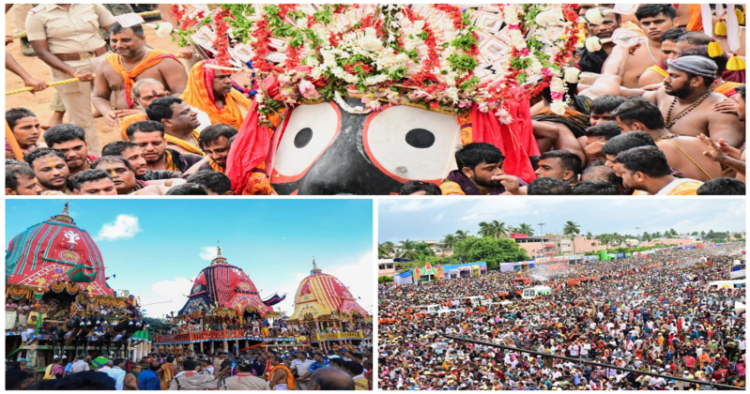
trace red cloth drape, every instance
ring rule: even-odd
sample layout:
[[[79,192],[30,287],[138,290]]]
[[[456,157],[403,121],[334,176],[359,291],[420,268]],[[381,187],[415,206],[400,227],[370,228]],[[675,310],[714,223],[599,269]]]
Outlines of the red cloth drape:
[[[483,142],[492,144],[499,148],[505,156],[504,167],[505,173],[519,177],[529,183],[537,178],[528,156],[540,155],[533,133],[529,101],[515,102],[508,101],[504,105],[514,120],[510,125],[502,125],[492,111],[485,113],[480,112],[475,104],[472,108],[472,142]]]

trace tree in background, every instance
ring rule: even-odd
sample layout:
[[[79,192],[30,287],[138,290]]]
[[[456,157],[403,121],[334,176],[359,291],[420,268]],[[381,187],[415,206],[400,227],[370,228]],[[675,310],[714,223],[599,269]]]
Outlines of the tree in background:
[[[526,223],[521,223],[518,227],[514,229],[514,232],[524,234],[528,236],[533,236],[534,234],[534,230],[532,226]]]
[[[395,246],[392,242],[388,241],[386,242],[380,243],[378,246],[378,257],[381,258],[389,258],[393,255],[395,254]]]
[[[493,222],[479,222],[480,231],[477,233],[483,237],[499,238],[508,235],[508,230],[506,227],[505,222],[500,222],[496,220],[491,221]]]
[[[386,283],[390,283],[394,281],[395,280],[391,277],[387,276],[379,276],[378,278],[378,282],[379,284]]]
[[[485,261],[489,270],[496,270],[501,262],[515,262],[528,260],[529,258],[525,250],[521,249],[515,241],[508,239],[499,239],[487,237],[469,237],[464,240],[458,242],[454,249],[453,259],[456,259],[464,263]]]
[[[587,232],[586,234],[586,238],[587,240],[591,240],[593,236],[591,232]]]
[[[456,235],[452,234],[446,234],[441,243],[443,247],[452,249],[455,245],[458,239],[457,239]]]
[[[572,221],[567,221],[565,224],[563,231],[564,235],[569,236],[574,236],[580,234],[580,225]]]
[[[461,240],[465,239],[469,236],[470,232],[462,230],[457,230],[455,234],[457,240]]]

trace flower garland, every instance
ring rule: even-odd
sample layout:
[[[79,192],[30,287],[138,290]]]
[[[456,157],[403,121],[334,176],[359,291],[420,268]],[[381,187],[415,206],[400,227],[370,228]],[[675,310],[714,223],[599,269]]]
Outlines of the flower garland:
[[[468,111],[475,103],[482,112],[495,111],[495,115],[505,124],[513,121],[503,103],[507,100],[527,100],[549,85],[570,57],[577,43],[576,5],[532,5],[514,4],[482,7],[461,12],[460,7],[444,4],[401,5],[397,4],[375,5],[249,5],[218,5],[212,18],[186,18],[184,7],[174,6],[173,11],[180,22],[180,29],[192,31],[208,24],[216,34],[214,45],[220,61],[229,62],[228,48],[232,39],[252,47],[252,65],[257,71],[258,92],[256,96],[261,122],[266,123],[270,114],[302,103],[328,101],[344,96],[360,97],[362,105],[350,109],[356,113],[382,110],[383,103],[417,105],[429,109],[458,112]],[[279,82],[279,93],[270,94],[262,83],[269,74]],[[564,100],[554,100],[553,112],[565,111]],[[478,24],[478,17],[492,22]]]

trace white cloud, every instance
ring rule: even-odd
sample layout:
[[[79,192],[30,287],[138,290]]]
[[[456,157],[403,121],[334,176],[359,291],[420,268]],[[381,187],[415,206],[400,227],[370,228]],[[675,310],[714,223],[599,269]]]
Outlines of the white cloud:
[[[121,214],[123,215],[118,215],[114,223],[110,223],[104,224],[97,237],[97,240],[108,240],[110,241],[122,238],[132,238],[141,230],[137,216]]]
[[[217,258],[217,247],[215,246],[209,246],[205,247],[202,247],[199,255],[201,259],[209,261],[212,261],[216,256]]]
[[[439,213],[433,220],[432,223],[436,223],[441,221],[443,219],[444,215],[443,213]]]
[[[159,318],[173,311],[176,313],[182,308],[187,300],[186,296],[190,293],[194,279],[180,277],[170,280],[163,280],[152,284],[149,290],[140,294],[141,298],[140,303],[146,311],[144,314],[149,317]],[[146,304],[159,303],[152,305]]]

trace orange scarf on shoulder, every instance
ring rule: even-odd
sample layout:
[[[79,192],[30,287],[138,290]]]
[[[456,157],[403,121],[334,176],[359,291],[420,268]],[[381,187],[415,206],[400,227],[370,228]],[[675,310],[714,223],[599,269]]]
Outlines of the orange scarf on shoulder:
[[[245,117],[253,102],[234,89],[224,97],[225,105],[221,109],[217,108],[212,86],[216,71],[215,69],[203,67],[206,64],[215,64],[215,60],[210,59],[196,63],[191,70],[188,80],[187,86],[181,97],[187,104],[204,112],[209,116],[212,124],[222,123],[230,125],[239,130],[241,127]]]
[[[223,167],[217,164],[213,159],[209,159],[209,164],[211,168],[215,171],[223,173],[225,172],[225,167]]]
[[[106,59],[113,69],[116,72],[123,78],[125,85],[125,93],[128,106],[128,109],[132,109],[135,104],[131,96],[132,88],[135,82],[135,78],[141,73],[147,69],[156,65],[166,58],[171,58],[177,60],[177,58],[173,55],[157,49],[153,49],[135,66],[129,70],[126,70],[121,63],[119,55],[115,54],[108,55]]]
[[[267,379],[270,383],[274,375],[275,371],[282,369],[287,372],[287,377],[286,382],[288,390],[295,390],[295,380],[290,369],[283,364],[280,364],[275,366],[270,370],[268,374]]]

